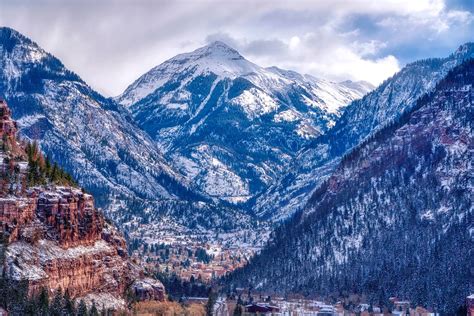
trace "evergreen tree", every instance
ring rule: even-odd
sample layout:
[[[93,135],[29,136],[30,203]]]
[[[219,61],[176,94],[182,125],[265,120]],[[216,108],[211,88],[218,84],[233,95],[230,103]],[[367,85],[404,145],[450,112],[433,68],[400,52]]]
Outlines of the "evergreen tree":
[[[52,183],[56,183],[59,179],[59,172],[57,163],[54,163],[50,174],[50,179]]]
[[[243,315],[243,310],[242,305],[238,304],[237,304],[234,310],[233,315],[235,316],[239,316]]]
[[[99,316],[99,313],[95,303],[95,301],[93,301],[89,314],[91,316]]]
[[[51,304],[50,309],[50,315],[53,316],[60,316],[64,315],[64,301],[61,289],[60,287],[56,292]]]
[[[212,316],[213,314],[213,309],[216,302],[216,293],[215,295],[214,291],[210,290],[209,292],[208,299],[207,303],[205,307],[206,313],[207,316]]]
[[[81,300],[79,303],[77,310],[77,315],[88,315],[88,311],[87,306],[84,301],[85,300]]]
[[[75,316],[75,304],[73,299],[71,299],[70,295],[68,290],[66,290],[64,297],[64,307],[65,315]]]
[[[49,313],[49,295],[47,289],[44,287],[42,287],[39,295],[38,296],[37,304],[38,314],[41,315],[48,315]]]

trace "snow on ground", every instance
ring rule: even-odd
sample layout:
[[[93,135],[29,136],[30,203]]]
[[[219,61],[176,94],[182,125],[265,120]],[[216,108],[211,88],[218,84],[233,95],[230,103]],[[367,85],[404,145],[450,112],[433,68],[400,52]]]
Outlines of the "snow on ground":
[[[250,89],[245,91],[238,96],[232,99],[230,102],[236,106],[240,106],[246,114],[251,120],[262,115],[270,113],[278,109],[278,105],[272,97],[266,93],[260,90],[255,88]]]
[[[118,310],[126,308],[126,303],[124,299],[113,295],[111,293],[107,293],[92,293],[85,296],[77,298],[76,301],[79,302],[82,300],[90,307],[94,302],[99,312],[103,309],[107,310],[108,309]]]
[[[86,255],[90,255],[107,252],[109,252],[113,249],[103,240],[96,241],[94,245],[88,246],[79,246],[66,249],[60,248],[56,242],[45,240],[39,240],[37,245],[33,245],[22,241],[17,241],[8,245],[6,253],[7,271],[14,280],[30,279],[31,280],[39,280],[47,277],[46,272],[40,266],[52,260],[59,259],[74,259]]]
[[[281,122],[285,121],[287,122],[291,122],[299,120],[299,118],[298,113],[292,110],[286,110],[276,114],[274,117],[274,121],[278,123]]]
[[[216,196],[224,198],[231,202],[235,202],[246,201],[250,196],[248,183],[241,178],[231,167],[227,165],[213,154],[212,148],[208,145],[203,144],[193,149],[189,158],[184,156],[176,155],[172,156],[174,163],[177,167],[185,176],[188,183],[194,183],[202,190],[210,196]]]
[[[303,138],[308,139],[313,138],[321,134],[321,133],[310,124],[307,122],[302,122],[300,123],[299,123],[297,128],[296,133]]]

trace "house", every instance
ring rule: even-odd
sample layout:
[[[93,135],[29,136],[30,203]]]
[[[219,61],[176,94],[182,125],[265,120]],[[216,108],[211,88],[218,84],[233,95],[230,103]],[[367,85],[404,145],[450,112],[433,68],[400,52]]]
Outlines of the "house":
[[[0,316],[8,316],[8,312],[4,309],[0,307]]]
[[[257,304],[253,304],[245,306],[245,311],[246,313],[259,315],[260,314],[267,314],[278,313],[279,311],[279,307],[268,304],[258,303]]]
[[[327,306],[325,306],[318,311],[317,315],[320,316],[334,316],[334,308]]]
[[[404,312],[403,315],[406,315],[410,308],[410,304],[412,304],[408,301],[404,301],[396,299],[393,302],[393,310],[396,311]]]

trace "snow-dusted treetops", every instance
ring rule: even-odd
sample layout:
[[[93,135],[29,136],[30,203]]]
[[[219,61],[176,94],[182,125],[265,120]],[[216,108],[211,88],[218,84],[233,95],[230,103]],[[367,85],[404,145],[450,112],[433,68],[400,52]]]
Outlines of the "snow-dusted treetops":
[[[415,305],[430,306],[447,315],[455,312],[472,290],[472,261],[474,218],[473,156],[474,152],[474,59],[470,59],[454,69],[436,85],[435,89],[418,99],[411,108],[392,122],[374,133],[341,159],[331,176],[314,191],[305,207],[276,231],[269,245],[245,267],[225,280],[228,287],[255,286],[268,292],[285,293],[297,292],[309,295],[315,293],[337,297],[344,293],[366,293],[370,302],[387,306],[389,296],[410,298]]]

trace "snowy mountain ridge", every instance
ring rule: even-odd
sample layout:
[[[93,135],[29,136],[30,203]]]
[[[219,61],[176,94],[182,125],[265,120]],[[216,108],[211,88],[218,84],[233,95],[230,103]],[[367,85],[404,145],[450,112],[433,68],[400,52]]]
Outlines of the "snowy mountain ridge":
[[[344,107],[353,100],[361,97],[371,88],[370,84],[352,82],[336,83],[273,67],[263,68],[247,60],[234,49],[221,42],[215,42],[191,52],[179,55],[155,67],[135,81],[116,100],[129,109],[137,124],[151,136],[175,168],[179,170],[189,183],[195,183],[194,189],[215,199],[236,203],[244,202],[263,190],[283,171],[282,167],[294,157],[295,153],[313,138],[325,132],[341,114]]]
[[[244,59],[239,53],[222,42],[217,41],[195,50],[193,52],[180,54],[155,67],[138,79],[123,92],[123,93],[115,99],[124,106],[129,106],[144,98],[158,88],[167,81],[171,79],[182,71],[192,71],[197,75],[209,73],[213,73],[222,78],[233,78],[260,70],[258,66]]]
[[[453,315],[472,291],[472,259],[470,255],[474,245],[473,167],[474,143],[473,121],[474,101],[474,59],[470,59],[455,67],[428,93],[418,98],[414,105],[395,120],[367,138],[352,151],[343,157],[331,174],[314,192],[302,211],[277,227],[270,242],[247,266],[237,271],[223,282],[227,288],[246,287],[278,295],[295,294],[328,296],[338,302],[354,294],[365,296],[367,301],[378,306],[389,306],[389,297],[408,298],[413,304],[433,308],[442,314]]]
[[[169,192],[152,178],[163,172],[174,178],[180,178],[165,162],[151,140],[139,129],[125,119],[123,111],[94,91],[75,74],[68,70],[56,59],[27,38],[11,29],[0,28],[0,61],[2,72],[0,72],[0,92],[4,98],[8,100],[21,129],[21,133],[24,137],[41,140],[42,148],[52,157],[62,161],[74,175],[82,174],[81,180],[101,183],[112,190],[129,194],[138,193],[144,196],[152,196],[156,194],[169,198],[175,194]],[[95,163],[102,164],[115,160],[117,172],[113,177]],[[137,167],[128,166],[124,159],[125,151],[128,157]],[[145,172],[146,166],[154,164],[155,170]],[[134,180],[138,186],[131,190]],[[93,162],[96,156],[100,156],[100,160]],[[60,152],[59,145],[65,150]],[[142,177],[143,171],[147,180]]]

